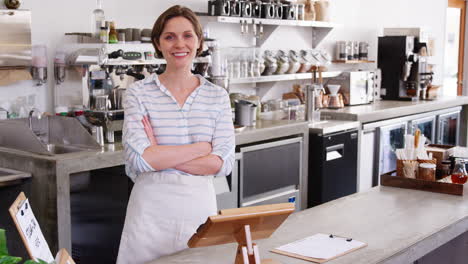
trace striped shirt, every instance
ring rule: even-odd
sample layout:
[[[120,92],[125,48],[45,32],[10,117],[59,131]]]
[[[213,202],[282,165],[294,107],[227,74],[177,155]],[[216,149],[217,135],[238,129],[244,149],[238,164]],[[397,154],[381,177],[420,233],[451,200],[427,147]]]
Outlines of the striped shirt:
[[[151,145],[145,133],[142,121],[143,116],[148,115],[155,135],[156,140],[159,145],[179,145],[192,144],[198,142],[212,142],[212,154],[219,156],[223,161],[222,167],[215,176],[226,176],[231,172],[234,162],[234,156],[235,140],[229,96],[225,90],[209,82],[201,76],[197,75],[200,80],[200,84],[186,100],[181,108],[168,89],[161,84],[157,75],[154,74],[145,79],[134,83],[126,92],[124,103],[125,115],[123,131],[123,141],[127,175],[134,181],[138,175],[148,172],[157,172],[142,157],[144,150]],[[191,174],[171,168],[162,171],[185,175]]]

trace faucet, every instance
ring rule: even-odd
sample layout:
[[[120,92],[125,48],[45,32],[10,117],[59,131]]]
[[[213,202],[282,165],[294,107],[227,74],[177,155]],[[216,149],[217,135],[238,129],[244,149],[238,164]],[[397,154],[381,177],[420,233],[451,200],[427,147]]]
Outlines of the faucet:
[[[32,125],[32,118],[35,112],[36,113],[38,114],[38,119],[41,119],[42,115],[42,112],[36,108],[32,108],[30,112],[29,113],[29,118],[28,116],[29,123],[29,127],[34,133]]]

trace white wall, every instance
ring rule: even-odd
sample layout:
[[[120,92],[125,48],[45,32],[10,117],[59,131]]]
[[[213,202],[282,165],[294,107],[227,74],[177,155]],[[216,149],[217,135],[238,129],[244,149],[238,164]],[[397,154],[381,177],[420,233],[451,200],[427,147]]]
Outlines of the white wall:
[[[319,47],[332,51],[335,40],[354,40],[367,41],[371,44],[370,53],[370,58],[375,59],[377,55],[376,47],[377,43],[377,36],[383,27],[424,27],[430,30],[436,39],[436,55],[435,62],[439,65],[436,69],[437,73],[435,77],[436,83],[442,80],[445,19],[446,0],[427,1],[423,0],[331,0],[332,21],[343,25],[332,31]],[[46,85],[37,88],[31,81],[18,82],[12,85],[0,88],[0,105],[10,110],[14,109],[14,104],[21,102],[49,111],[53,111],[53,78],[52,63],[55,50],[62,42],[64,32],[87,32],[91,30],[91,18],[92,11],[95,7],[95,0],[68,1],[50,0],[24,0],[20,8],[32,10],[32,44],[44,44],[48,46],[49,64],[49,79]],[[207,7],[206,0],[171,0],[161,1],[139,0],[128,1],[118,0],[104,0],[104,8],[107,19],[115,20],[118,28],[123,27],[151,28],[158,15],[170,6],[177,4],[185,5],[196,11],[206,12]],[[283,27],[277,30],[263,46],[267,49],[295,49],[310,48],[312,43],[312,36],[308,29]],[[212,35],[222,40],[221,44],[228,46],[246,46],[251,41],[238,35],[239,29],[237,25],[210,25]],[[258,93],[265,94],[265,98],[277,96],[291,87],[291,83],[278,83],[270,90]]]

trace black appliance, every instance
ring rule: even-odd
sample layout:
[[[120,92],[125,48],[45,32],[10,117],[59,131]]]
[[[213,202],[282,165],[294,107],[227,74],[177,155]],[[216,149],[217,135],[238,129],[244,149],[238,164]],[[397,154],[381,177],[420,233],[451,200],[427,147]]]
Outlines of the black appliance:
[[[428,85],[433,73],[427,73],[425,67],[426,64],[420,60],[418,54],[422,47],[426,47],[426,43],[421,43],[413,36],[385,36],[378,39],[378,68],[380,68],[382,73],[381,91],[382,99],[387,100],[410,100],[414,98],[418,98],[420,89]]]
[[[318,134],[310,134],[309,137],[308,196],[308,207],[315,206],[341,197],[355,193],[357,190],[357,165],[358,143],[358,134],[357,130],[352,130],[324,135]]]
[[[208,1],[208,14],[212,16],[228,16],[230,15],[231,5],[230,1],[226,0],[210,0],[212,1]]]

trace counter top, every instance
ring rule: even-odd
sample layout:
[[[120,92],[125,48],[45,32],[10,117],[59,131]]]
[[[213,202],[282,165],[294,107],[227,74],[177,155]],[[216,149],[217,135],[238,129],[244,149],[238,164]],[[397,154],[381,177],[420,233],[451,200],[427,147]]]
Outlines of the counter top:
[[[240,145],[258,141],[267,140],[273,138],[275,138],[292,135],[296,134],[307,133],[308,129],[308,122],[304,121],[275,120],[258,120],[255,126],[251,127],[245,127],[241,132],[236,132],[235,139],[236,145]]]
[[[315,123],[309,123],[308,128],[309,126],[309,132],[315,134],[321,134],[323,135],[330,134],[342,131],[354,129],[358,129],[361,123],[357,121],[332,120],[325,120]]]
[[[334,264],[371,263],[411,263],[468,230],[468,195],[458,196],[396,188],[380,186],[372,188],[368,191],[347,196],[291,215],[275,233],[270,238],[256,241],[259,245],[261,258],[272,258],[282,263],[295,264],[305,264],[309,262],[272,253],[267,250],[319,233],[328,233],[351,238],[367,243],[366,247],[326,263]],[[211,247],[187,249],[171,256],[167,256],[149,263],[154,264],[196,263],[213,264],[233,263],[236,249],[235,243]],[[464,192],[468,191],[466,184]]]
[[[54,155],[46,155],[38,154],[26,151],[13,149],[9,148],[0,147],[0,152],[4,152],[21,156],[27,156],[33,158],[41,159],[51,161],[58,161],[75,160],[79,159],[88,158],[91,156],[96,157],[102,156],[117,155],[121,155],[123,151],[123,147],[121,143],[117,143],[111,144],[106,144],[99,150],[87,150],[62,154]]]
[[[445,97],[435,100],[427,101],[429,100],[422,100],[413,102],[409,101],[399,101],[385,100],[377,101],[371,104],[366,105],[350,106],[335,110],[329,109],[324,109],[321,113],[323,117],[329,117],[336,120],[347,120],[358,121],[365,123],[409,115],[438,110],[468,104],[468,96],[459,96],[455,97]]]

